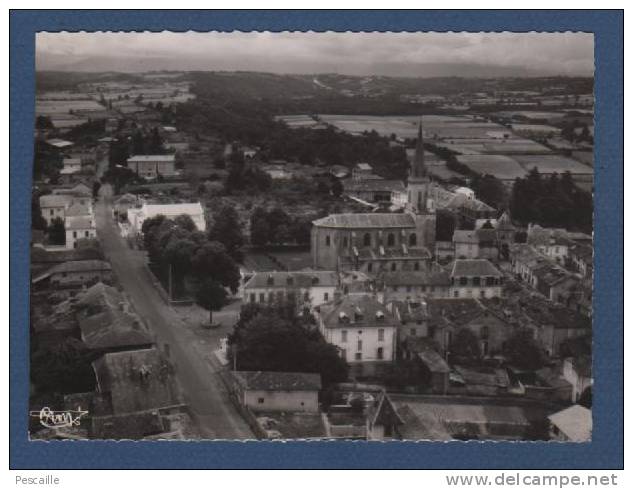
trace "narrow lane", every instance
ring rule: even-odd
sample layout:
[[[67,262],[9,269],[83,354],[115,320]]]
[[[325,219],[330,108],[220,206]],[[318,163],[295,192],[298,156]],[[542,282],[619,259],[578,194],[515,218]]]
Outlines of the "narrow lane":
[[[191,338],[185,326],[173,310],[165,304],[152,283],[151,273],[145,265],[145,257],[143,253],[130,249],[120,236],[111,215],[111,189],[104,185],[102,196],[96,206],[96,221],[98,237],[116,275],[138,314],[146,320],[156,337],[157,345],[162,349],[168,344],[170,361],[175,365],[175,374],[182,388],[185,399],[189,405],[202,436],[206,439],[252,439],[254,436],[247,424],[236,410],[228,396],[226,388],[219,376],[218,367],[197,353],[195,348],[190,344]]]

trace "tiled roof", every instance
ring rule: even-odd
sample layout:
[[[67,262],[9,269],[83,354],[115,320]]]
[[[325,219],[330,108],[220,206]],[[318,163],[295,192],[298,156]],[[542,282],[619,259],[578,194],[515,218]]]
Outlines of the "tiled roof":
[[[406,213],[391,214],[383,213],[365,213],[353,214],[333,214],[312,222],[316,226],[342,228],[415,228],[415,221],[413,215]]]
[[[183,214],[192,215],[203,215],[204,211],[199,201],[194,203],[159,204],[146,204],[141,208],[146,217],[153,217],[158,215],[162,215],[169,217],[179,216]]]
[[[87,205],[83,205],[77,202],[72,204],[71,206],[66,209],[65,214],[66,217],[85,216],[90,216],[90,209]]]
[[[331,328],[364,327],[366,326],[373,327],[397,326],[396,320],[392,313],[382,304],[372,297],[367,295],[347,295],[340,300],[325,304],[320,306],[323,320],[326,327]]]
[[[450,275],[454,277],[483,276],[501,277],[502,273],[489,261],[485,259],[458,259],[454,261],[453,267]]]
[[[158,351],[152,348],[139,350],[108,353],[101,358],[93,362],[93,366],[101,394],[108,394],[111,399],[113,414],[122,414],[155,409],[183,404],[178,389],[171,375],[171,367]]]
[[[49,194],[41,196],[39,200],[41,208],[58,207],[65,207],[71,204],[73,199],[70,195]]]
[[[405,189],[403,182],[399,180],[391,180],[375,179],[370,179],[345,181],[343,185],[345,192],[374,191],[380,191],[391,192]]]
[[[153,161],[168,162],[172,162],[176,159],[174,154],[166,154],[162,155],[136,155],[127,159],[128,162],[141,162],[148,161],[155,162]]]
[[[244,289],[277,287],[284,288],[289,288],[296,287],[300,288],[321,287],[332,287],[338,285],[338,276],[336,272],[330,271],[311,271],[309,272],[256,272],[244,286]]]
[[[438,326],[444,326],[448,324],[462,325],[467,323],[474,319],[483,313],[484,309],[479,301],[472,299],[448,299],[426,298],[426,305],[431,324]]]
[[[67,218],[65,222],[65,229],[70,230],[87,230],[94,229],[94,221],[90,215],[80,215]]]
[[[234,380],[246,390],[281,391],[317,391],[321,389],[321,379],[319,374],[313,373],[279,372],[261,371],[238,371],[233,372]]]

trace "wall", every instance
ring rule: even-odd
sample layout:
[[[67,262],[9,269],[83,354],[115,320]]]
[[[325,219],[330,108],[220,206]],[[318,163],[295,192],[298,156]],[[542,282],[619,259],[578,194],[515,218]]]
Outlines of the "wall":
[[[244,404],[253,411],[279,411],[302,412],[318,412],[318,391],[250,391],[244,391],[242,398]],[[263,398],[263,403],[258,402]]]
[[[303,301],[305,292],[309,293],[310,305],[317,306],[329,301],[333,300],[336,286],[317,286],[315,287],[298,289],[290,287],[286,288],[282,287],[258,288],[248,288],[244,290],[244,302],[251,303],[269,303],[269,294],[273,294],[275,298],[279,297],[277,293],[281,292],[284,298],[287,297],[288,292],[294,292],[298,301]]]
[[[51,278],[51,283],[62,285],[84,284],[98,278],[101,281],[110,281],[112,277],[111,271],[107,270],[97,270],[95,271],[67,272],[68,273],[55,273]]]
[[[405,301],[409,299],[413,300],[417,298],[450,298],[450,286],[412,286],[398,285],[396,286],[386,286],[383,293],[384,299],[386,301],[396,300]]]
[[[394,358],[395,338],[396,328],[388,323],[383,326],[375,326],[370,327],[361,325],[350,324],[346,327],[328,328],[324,328],[326,340],[345,351],[347,362],[351,364],[355,363],[372,362],[392,362]],[[379,341],[379,329],[384,329],[384,340]],[[383,358],[379,360],[377,351],[379,347],[383,349]],[[343,331],[347,331],[347,341],[343,341]],[[358,340],[362,341],[362,349],[358,351]],[[361,360],[356,360],[356,354],[361,352]]]
[[[74,249],[76,246],[76,241],[80,239],[85,239],[96,238],[96,231],[93,227],[93,229],[67,230],[66,231],[66,249]]]
[[[489,286],[479,287],[466,285],[466,286],[455,285],[451,287],[450,296],[452,298],[483,298],[502,297],[502,288],[500,285],[496,286]]]

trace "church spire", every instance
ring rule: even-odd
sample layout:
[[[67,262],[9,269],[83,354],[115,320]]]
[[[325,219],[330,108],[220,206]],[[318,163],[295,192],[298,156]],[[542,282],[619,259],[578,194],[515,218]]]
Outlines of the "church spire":
[[[417,139],[414,159],[410,174],[411,178],[422,178],[427,176],[427,172],[424,159],[423,135],[422,124],[422,117],[420,120],[418,127],[418,135]]]

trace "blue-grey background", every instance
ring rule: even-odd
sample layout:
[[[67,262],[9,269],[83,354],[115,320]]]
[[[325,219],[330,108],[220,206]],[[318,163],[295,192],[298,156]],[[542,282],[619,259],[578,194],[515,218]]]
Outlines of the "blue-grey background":
[[[514,468],[623,468],[623,11],[545,11],[141,11],[89,10],[79,11],[49,10],[10,12],[10,422],[10,465],[12,469],[237,468],[443,468],[509,469]],[[536,443],[453,442],[449,443],[365,442],[29,442],[27,437],[29,376],[28,371],[30,206],[34,120],[34,59],[36,31],[156,30],[223,30],[310,30],[318,31],[431,31],[582,31],[595,33],[595,245],[593,442],[584,444]]]

